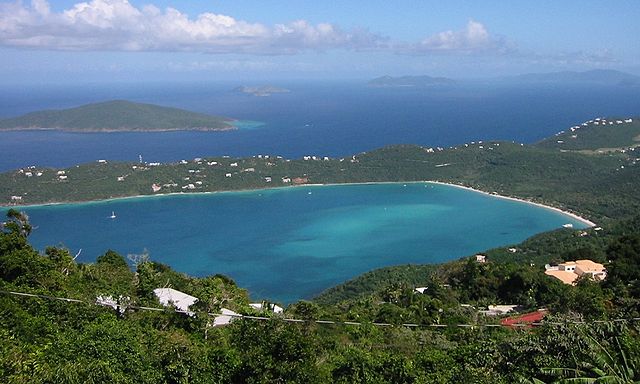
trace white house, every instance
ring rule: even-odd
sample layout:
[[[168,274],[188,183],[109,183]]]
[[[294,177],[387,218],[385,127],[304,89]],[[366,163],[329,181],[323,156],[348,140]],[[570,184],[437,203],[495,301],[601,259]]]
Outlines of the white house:
[[[185,293],[179,291],[171,288],[157,288],[153,291],[158,300],[161,304],[166,307],[172,305],[178,310],[186,312],[190,315],[194,314],[188,311],[190,306],[196,303],[198,299]]]
[[[226,308],[221,308],[221,315],[215,316],[213,326],[215,327],[224,326],[229,324],[237,317],[241,317],[241,315],[233,311]]]
[[[486,263],[486,256],[481,254],[476,254],[475,257],[475,261],[479,263]]]
[[[259,311],[266,310],[268,310],[278,314],[283,313],[284,309],[276,304],[263,302],[261,303],[250,303],[249,306]]]
[[[507,314],[513,312],[517,312],[520,307],[519,305],[489,305],[487,310],[482,311],[480,312],[488,316],[495,316]]]

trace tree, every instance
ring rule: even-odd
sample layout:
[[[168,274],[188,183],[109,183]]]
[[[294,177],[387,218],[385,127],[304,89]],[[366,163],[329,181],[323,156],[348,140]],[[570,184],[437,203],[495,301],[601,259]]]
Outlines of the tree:
[[[119,254],[113,250],[109,249],[102,255],[98,256],[96,262],[99,264],[107,264],[116,267],[128,268],[128,265],[125,259]]]
[[[611,327],[600,329],[583,328],[577,332],[585,346],[581,349],[584,353],[576,362],[574,367],[550,368],[542,368],[541,373],[559,378],[553,383],[601,383],[624,384],[636,383],[640,381],[640,356],[637,340],[630,336],[628,329],[624,325],[617,328]],[[543,382],[534,378],[533,383],[541,383]]]
[[[628,286],[631,294],[635,296],[640,296],[640,234],[635,234],[621,237],[610,245],[607,250],[607,255],[612,261],[608,268],[607,285],[612,286],[616,285],[623,286]]]

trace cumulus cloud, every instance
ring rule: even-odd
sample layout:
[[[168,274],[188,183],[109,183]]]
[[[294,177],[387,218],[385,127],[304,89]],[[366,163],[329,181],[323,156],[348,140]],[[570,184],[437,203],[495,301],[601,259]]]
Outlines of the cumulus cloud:
[[[464,29],[456,31],[451,30],[440,32],[425,38],[420,42],[413,44],[400,45],[397,49],[399,53],[412,54],[427,54],[451,52],[456,53],[506,52],[512,49],[504,39],[490,35],[486,28],[482,23],[472,20],[470,20]]]
[[[373,49],[383,44],[384,39],[364,30],[346,31],[332,24],[323,23],[314,25],[304,20],[270,26],[238,20],[230,16],[206,12],[192,18],[174,8],[160,9],[152,5],[137,8],[125,0],[93,0],[79,3],[61,12],[51,12],[47,0],[32,0],[30,6],[26,6],[20,1],[9,3],[0,3],[0,45],[7,46],[59,50],[111,50],[134,51],[191,51],[217,53],[289,54],[307,50],[321,50],[334,48],[357,49]]]

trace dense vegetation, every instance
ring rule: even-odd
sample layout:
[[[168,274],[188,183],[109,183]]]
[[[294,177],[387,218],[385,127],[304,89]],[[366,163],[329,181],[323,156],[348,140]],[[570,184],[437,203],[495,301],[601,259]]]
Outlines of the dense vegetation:
[[[89,104],[74,108],[59,110],[50,110],[34,112],[18,117],[0,120],[0,129],[56,129],[81,132],[110,131],[130,131],[197,130],[225,130],[233,128],[230,119],[222,117],[202,114],[175,108],[118,100]]]
[[[562,150],[582,151],[584,153],[598,153],[635,150],[634,148],[640,145],[640,122],[638,119],[626,118],[610,118],[608,119],[598,118],[570,128],[557,134],[553,137],[544,140],[537,145],[541,147],[556,148]]]

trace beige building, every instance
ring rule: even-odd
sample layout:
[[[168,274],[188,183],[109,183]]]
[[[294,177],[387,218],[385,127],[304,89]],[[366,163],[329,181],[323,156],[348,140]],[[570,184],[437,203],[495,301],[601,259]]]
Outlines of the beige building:
[[[567,284],[575,284],[576,280],[582,275],[586,275],[597,281],[603,281],[606,277],[606,270],[602,264],[589,260],[578,260],[576,261],[572,261],[559,264],[556,266],[545,266],[545,274],[556,278]]]

